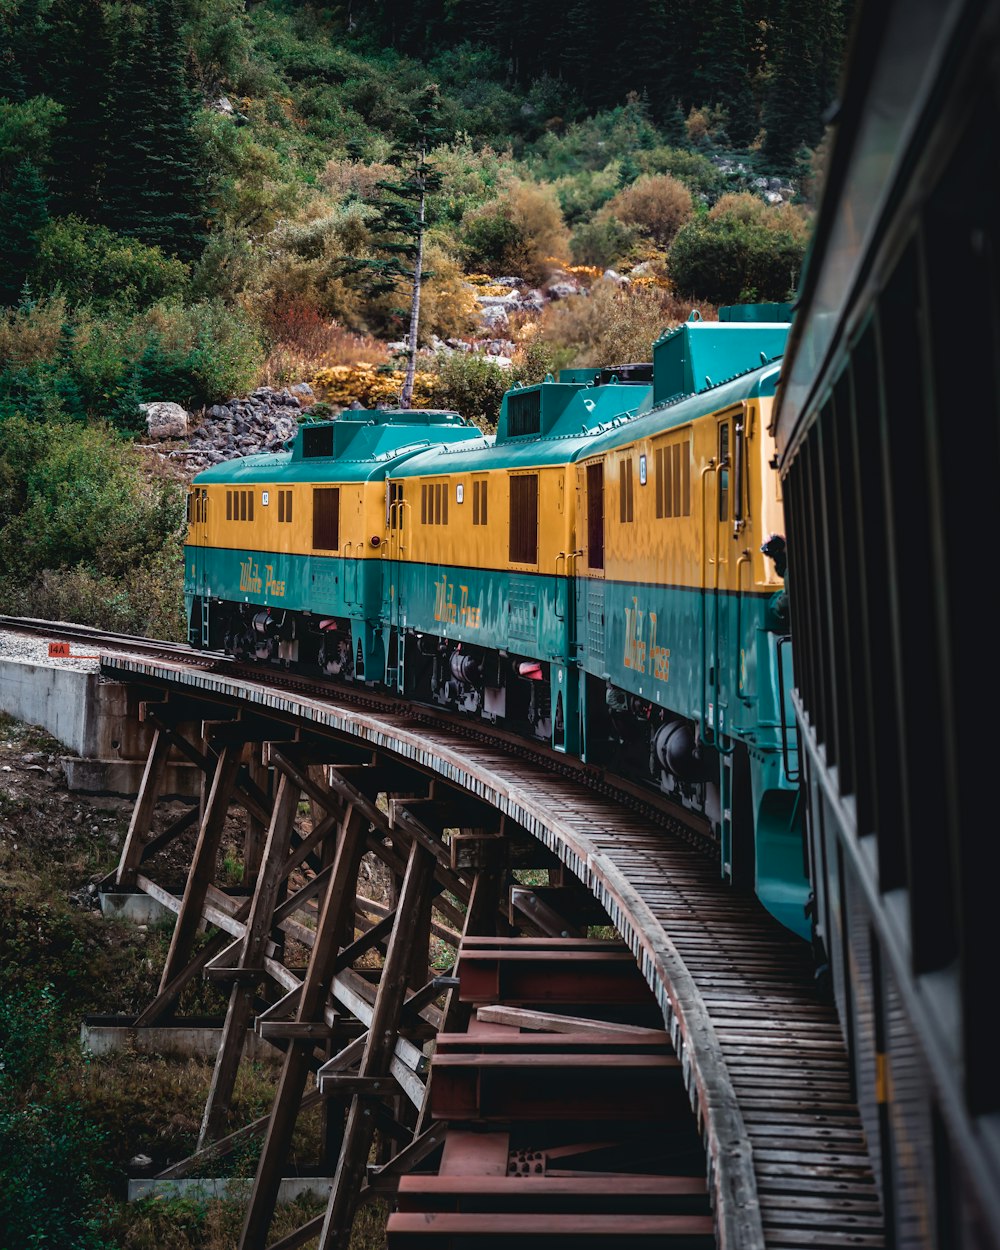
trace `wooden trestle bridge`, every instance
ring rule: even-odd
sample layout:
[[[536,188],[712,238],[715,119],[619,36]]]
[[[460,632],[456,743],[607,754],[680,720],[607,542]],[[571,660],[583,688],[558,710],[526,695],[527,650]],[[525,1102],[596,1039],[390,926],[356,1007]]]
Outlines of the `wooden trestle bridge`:
[[[112,887],[143,890],[177,915],[158,993],[133,1023],[137,1030],[170,1020],[183,989],[194,977],[209,976],[228,993],[228,1008],[196,1152],[160,1174],[167,1179],[204,1174],[255,1137],[263,1139],[240,1242],[241,1250],[264,1250],[299,1113],[321,1108],[321,1152],[334,1179],[326,1212],[273,1245],[288,1250],[318,1236],[321,1247],[347,1247],[357,1205],[382,1195],[396,1205],[386,1231],[389,1247],[527,1246],[844,1247],[882,1247],[881,1215],[835,1016],[814,992],[809,953],[748,899],[725,888],[711,859],[651,804],[608,786],[587,789],[572,770],[406,706],[356,702],[303,682],[278,682],[180,649],[177,655],[104,653],[102,673],[139,689],[141,715],[153,732],[144,776]],[[229,1114],[249,1029],[282,1052],[270,1115],[232,1133]],[[154,812],[169,759],[194,764],[203,776],[202,801],[154,835]],[[246,896],[219,888],[220,841],[231,806],[246,809]],[[198,834],[182,888],[168,881],[158,853],[195,825]],[[363,896],[358,875],[367,854],[384,864],[395,886],[388,906]],[[428,967],[431,935],[454,952],[443,974]],[[295,824],[303,800],[312,806],[312,831]],[[542,886],[517,884],[518,869],[535,869]],[[612,926],[613,940],[586,936],[594,924]]]

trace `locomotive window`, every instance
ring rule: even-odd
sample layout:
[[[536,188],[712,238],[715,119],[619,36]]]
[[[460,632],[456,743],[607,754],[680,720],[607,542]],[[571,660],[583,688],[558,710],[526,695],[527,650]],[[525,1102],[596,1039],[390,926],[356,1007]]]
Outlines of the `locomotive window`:
[[[722,422],[719,427],[718,512],[718,521],[727,522],[729,518],[729,422]]]
[[[240,520],[247,520],[248,512],[247,491],[239,491],[240,507]]]
[[[403,484],[393,481],[388,484],[388,508],[389,512],[388,521],[390,529],[403,529]]]
[[[587,466],[586,480],[587,488],[587,523],[588,545],[587,561],[589,569],[604,569],[604,498],[603,465],[598,463]]]
[[[473,525],[486,525],[488,517],[487,504],[487,480],[473,480]]]
[[[422,484],[421,489],[421,523],[429,525],[446,525],[448,521],[449,484],[445,483]]]
[[[339,546],[339,488],[313,488],[313,548],[321,550],[337,550]]]
[[[278,490],[278,521],[281,523],[287,523],[292,521],[292,491]]]
[[[634,521],[634,478],[631,458],[626,458],[621,463],[619,488],[620,522],[626,523]]]
[[[656,517],[663,518],[690,516],[691,507],[690,490],[690,440],[686,439],[680,442],[655,449],[654,462],[656,481]]]
[[[284,512],[285,504],[285,491],[278,491],[278,519],[279,523],[284,522],[285,518]]]
[[[232,492],[227,490],[226,495],[226,520],[232,520]]]
[[[538,474],[518,474],[510,478],[510,514],[509,559],[512,563],[536,564],[538,553]]]
[[[254,491],[247,491],[248,501],[248,505],[247,509],[248,513],[248,520],[252,522],[254,519]]]

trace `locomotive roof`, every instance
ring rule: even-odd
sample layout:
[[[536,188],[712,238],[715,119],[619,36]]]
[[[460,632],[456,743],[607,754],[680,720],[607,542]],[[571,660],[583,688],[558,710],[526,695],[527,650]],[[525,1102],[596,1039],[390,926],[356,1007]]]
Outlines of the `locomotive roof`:
[[[427,410],[361,410],[329,422],[314,422],[301,425],[288,451],[233,459],[209,468],[195,477],[195,483],[269,483],[278,479],[289,482],[334,482],[379,480],[401,460],[439,444],[462,443],[483,446],[487,441],[477,428],[453,411]]]
[[[684,425],[694,420],[746,400],[774,395],[781,369],[780,360],[769,362],[732,379],[693,395],[682,396],[655,407],[592,438],[580,458],[607,451]]]
[[[395,477],[486,471],[490,469],[543,467],[570,463],[586,450],[595,432],[615,421],[626,421],[648,408],[652,401],[652,386],[632,383],[596,385],[548,381],[533,386],[513,389],[505,396],[499,431],[495,442],[444,444],[428,448],[392,470]],[[536,396],[543,433],[520,435],[511,434],[505,420],[511,398]]]

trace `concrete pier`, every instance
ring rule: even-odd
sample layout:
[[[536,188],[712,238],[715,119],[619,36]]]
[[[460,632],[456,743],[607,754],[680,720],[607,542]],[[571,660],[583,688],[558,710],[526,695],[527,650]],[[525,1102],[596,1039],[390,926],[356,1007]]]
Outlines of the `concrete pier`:
[[[106,680],[97,670],[71,665],[0,656],[0,710],[24,723],[39,726],[74,754],[60,758],[70,791],[134,796],[138,791],[151,738],[151,728],[139,722],[138,705],[144,699],[158,697],[155,689]],[[163,797],[190,797],[198,795],[201,773],[184,760],[170,760],[167,766]]]

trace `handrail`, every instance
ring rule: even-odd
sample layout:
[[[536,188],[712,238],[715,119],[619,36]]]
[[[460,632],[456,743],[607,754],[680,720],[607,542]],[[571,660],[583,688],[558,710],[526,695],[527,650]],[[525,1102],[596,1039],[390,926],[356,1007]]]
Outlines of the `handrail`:
[[[749,548],[744,548],[736,562],[736,617],[734,670],[737,674],[737,685],[738,693],[745,699],[752,697],[744,692],[742,686],[742,677],[743,667],[741,663],[742,617],[742,604],[743,600],[742,581],[742,566],[751,564],[752,556]]]
[[[793,773],[789,763],[790,753],[788,741],[789,728],[785,713],[785,695],[784,668],[782,656],[783,647],[792,643],[791,635],[782,635],[777,640],[776,651],[778,686],[779,719],[782,753],[782,762],[786,777],[789,783],[794,784],[799,782],[801,775],[801,770],[798,766]],[[798,756],[798,731],[796,727],[796,753]]]
[[[707,583],[708,551],[706,508],[707,491],[706,478],[709,473],[716,473],[718,468],[714,457],[711,457],[701,471],[700,477],[701,487],[701,547],[701,604],[702,696],[701,716],[702,720],[702,740],[707,743],[711,741],[707,719],[708,694],[707,613]],[[714,739],[714,726],[711,730]]]

